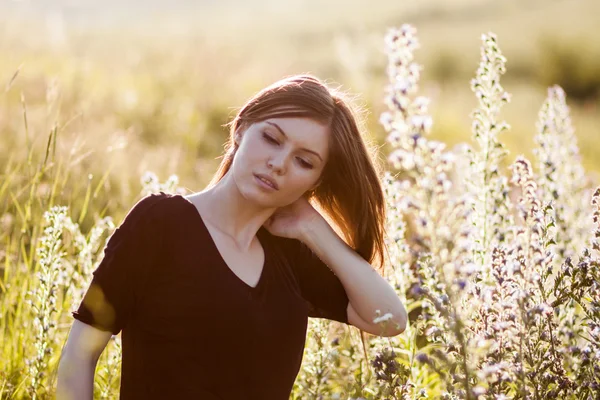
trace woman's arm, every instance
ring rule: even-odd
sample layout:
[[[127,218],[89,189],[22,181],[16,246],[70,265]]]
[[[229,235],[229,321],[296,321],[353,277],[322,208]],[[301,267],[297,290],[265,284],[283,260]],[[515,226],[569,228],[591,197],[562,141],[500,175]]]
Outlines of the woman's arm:
[[[101,354],[111,337],[113,333],[100,330],[75,319],[66,344],[61,355],[58,371],[58,376],[56,396],[56,400],[93,400],[94,376],[97,362]]]
[[[348,322],[362,330],[374,335],[385,336],[396,336],[405,330],[407,322],[407,311],[391,285],[373,269],[373,267],[344,242],[330,226],[325,219],[319,216],[313,219],[311,223],[303,225],[299,239],[307,245],[337,276],[343,285],[349,299],[348,312]],[[372,321],[378,317],[383,317],[384,323],[376,323]],[[380,310],[379,316],[376,310]],[[389,312],[391,316],[386,317]]]

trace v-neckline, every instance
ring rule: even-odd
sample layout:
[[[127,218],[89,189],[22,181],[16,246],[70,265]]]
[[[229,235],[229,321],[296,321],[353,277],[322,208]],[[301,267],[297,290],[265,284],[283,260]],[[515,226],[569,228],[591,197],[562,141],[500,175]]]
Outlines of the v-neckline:
[[[194,203],[182,195],[176,194],[180,197],[194,209],[195,213],[200,221],[201,228],[204,234],[206,234],[210,240],[212,249],[216,252],[221,263],[233,278],[248,290],[252,291],[256,291],[263,285],[266,278],[267,269],[269,264],[268,261],[268,252],[263,241],[260,238],[260,233],[263,227],[260,228],[256,235],[257,239],[262,247],[264,254],[264,259],[262,269],[258,280],[255,286],[252,286],[245,281],[231,269],[225,260],[208,228],[205,223],[203,218],[200,212]]]

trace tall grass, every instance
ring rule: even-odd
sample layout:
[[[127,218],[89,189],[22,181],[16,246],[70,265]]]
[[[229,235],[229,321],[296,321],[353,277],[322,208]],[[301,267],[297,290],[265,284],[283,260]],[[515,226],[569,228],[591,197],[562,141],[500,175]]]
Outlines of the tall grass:
[[[507,171],[502,165],[507,152],[501,136],[511,128],[501,117],[501,106],[511,99],[500,83],[506,63],[495,34],[482,35],[481,58],[471,86],[478,103],[472,114],[472,143],[453,151],[429,137],[434,122],[428,110],[431,101],[418,93],[422,67],[414,59],[419,43],[415,28],[407,25],[389,31],[384,41],[388,58],[385,110],[380,119],[389,147],[389,170],[383,178],[389,212],[387,241],[392,259],[384,274],[408,306],[411,321],[403,334],[389,339],[370,335],[363,345],[357,330],[328,320],[310,320],[303,366],[293,388],[292,399],[408,399],[431,398],[458,399],[541,399],[551,396],[562,399],[594,399],[600,397],[600,244],[600,188],[595,191],[582,166],[564,92],[557,86],[549,88],[547,100],[540,106],[537,126],[531,129],[537,145],[533,162],[520,155]],[[73,176],[73,165],[81,175],[85,150],[57,151],[65,124],[50,123],[46,136],[29,130],[27,101],[23,97],[21,113],[26,152],[12,152],[6,160],[0,182],[0,399],[51,398],[55,387],[56,366],[72,320],[69,312],[78,305],[115,223],[105,210],[116,205],[100,202],[98,193],[111,193],[109,171],[96,182],[86,175]],[[98,362],[95,384],[95,398],[114,398],[118,396],[121,352],[119,337],[114,337]],[[156,173],[141,173],[138,189],[120,194],[121,205],[132,204],[134,199],[159,190],[184,193],[175,174],[162,183]],[[47,92],[48,115],[56,117],[55,90]],[[385,324],[386,315],[377,319]]]

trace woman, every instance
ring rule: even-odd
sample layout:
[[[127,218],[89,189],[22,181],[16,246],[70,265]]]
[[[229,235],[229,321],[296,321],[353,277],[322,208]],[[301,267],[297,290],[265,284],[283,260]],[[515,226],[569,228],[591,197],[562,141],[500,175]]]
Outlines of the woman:
[[[122,332],[122,353],[121,399],[141,398],[248,399],[288,399],[301,364],[307,329],[307,317],[325,318],[353,325],[366,332],[383,336],[397,335],[406,328],[406,310],[390,285],[369,264],[377,258],[381,267],[384,259],[384,198],[376,171],[351,111],[340,95],[311,75],[299,75],[280,80],[252,97],[231,123],[225,156],[213,180],[204,191],[185,196],[160,193],[147,196],[135,204],[107,244],[103,259],[77,312],[59,367],[58,398],[91,399],[95,364],[111,335]],[[312,198],[343,234],[343,240],[311,203]],[[377,312],[393,314],[387,324],[374,324]]]

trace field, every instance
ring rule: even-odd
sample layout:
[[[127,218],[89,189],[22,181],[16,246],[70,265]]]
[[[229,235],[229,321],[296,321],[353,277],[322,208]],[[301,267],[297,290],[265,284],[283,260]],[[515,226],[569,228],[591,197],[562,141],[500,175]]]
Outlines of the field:
[[[404,4],[388,1],[266,1],[258,7],[231,0],[226,2],[129,3],[127,8],[116,3],[18,2],[0,5],[0,79],[3,85],[0,111],[0,398],[51,398],[58,357],[72,321],[69,311],[82,295],[107,237],[135,201],[152,190],[201,191],[215,172],[227,133],[223,126],[255,91],[288,74],[310,72],[349,92],[364,112],[365,136],[379,145],[391,174],[382,177],[388,191],[390,244],[394,258],[386,273],[411,312],[411,325],[396,338],[364,337],[368,361],[357,329],[322,320],[311,321],[303,367],[291,397],[296,399],[505,398],[596,398],[600,392],[600,312],[598,259],[598,204],[591,204],[600,169],[598,135],[600,123],[600,37],[594,29],[600,5],[597,1],[423,1]],[[415,26],[420,48],[409,49],[423,70],[411,94],[389,92],[389,79],[406,78],[401,67],[391,76],[385,71],[391,54],[406,44],[401,40],[386,48],[386,33],[407,23]],[[490,95],[491,104],[481,102],[470,85],[482,81],[480,50],[494,40],[481,34],[495,33],[498,47],[506,60],[506,74],[487,67],[502,85],[486,87],[511,94],[510,103]],[[116,336],[98,364],[96,397],[115,398],[119,382],[119,340]],[[428,110],[388,108],[390,96],[405,96],[410,103],[420,95],[432,100]],[[417,144],[396,136],[380,117],[384,111],[391,120],[424,138]],[[415,116],[433,118],[431,129],[410,125]],[[439,153],[426,154],[425,148],[446,143]],[[403,37],[415,34],[404,26]],[[511,127],[497,130],[503,120]]]

